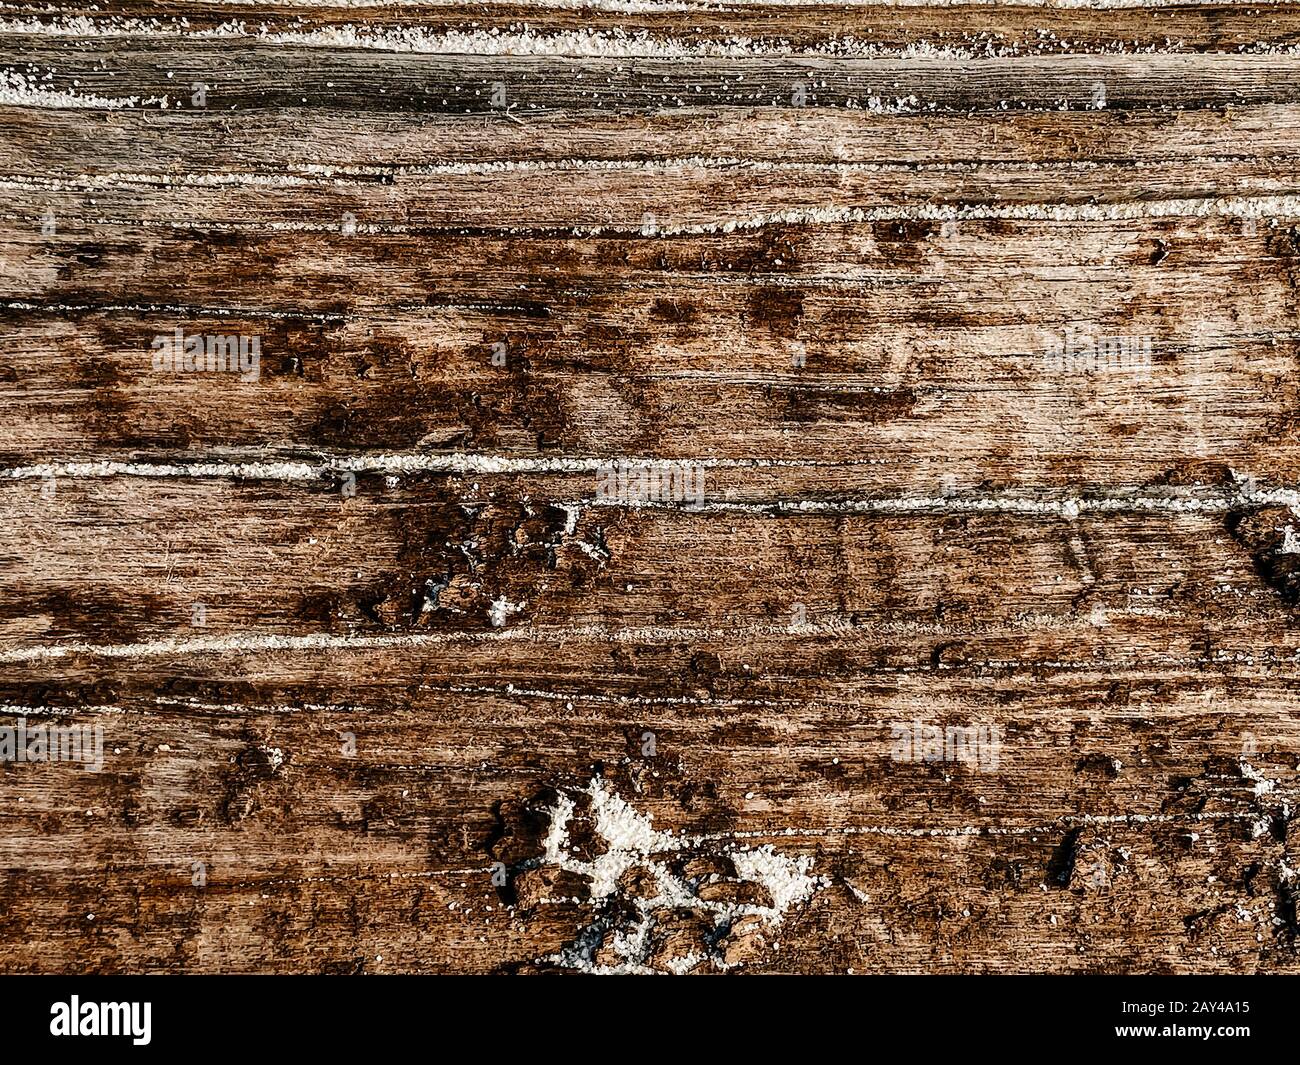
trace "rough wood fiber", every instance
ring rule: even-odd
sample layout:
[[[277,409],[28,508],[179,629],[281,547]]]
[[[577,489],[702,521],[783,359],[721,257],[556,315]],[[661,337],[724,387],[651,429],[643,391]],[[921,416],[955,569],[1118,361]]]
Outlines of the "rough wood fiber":
[[[1299,972],[1300,611],[1300,3],[1143,4],[1126,0],[989,3],[630,0],[54,3],[0,3],[0,725],[103,727],[104,765],[0,761],[0,968],[9,972]],[[259,338],[257,374],[160,369],[150,343],[176,333]],[[609,465],[637,474],[667,460],[702,480],[700,498],[602,492]],[[930,726],[967,730],[928,760],[899,741]]]

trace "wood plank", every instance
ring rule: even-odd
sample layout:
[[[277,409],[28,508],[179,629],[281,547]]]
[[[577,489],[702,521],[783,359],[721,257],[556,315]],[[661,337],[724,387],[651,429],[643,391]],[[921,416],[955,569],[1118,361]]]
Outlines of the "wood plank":
[[[1119,682],[1109,670],[1053,683],[874,677],[866,689],[815,680],[789,684],[789,694],[823,690],[809,705],[732,696],[658,705],[653,697],[610,705],[600,691],[414,686],[401,708],[238,705],[181,693],[140,702],[124,691],[117,705],[56,719],[105,721],[106,769],[96,773],[65,766],[19,766],[10,816],[41,827],[26,843],[6,833],[7,862],[39,856],[40,868],[8,882],[15,913],[40,922],[63,956],[91,969],[338,970],[343,958],[367,971],[512,971],[561,953],[597,913],[580,878],[534,866],[557,791],[581,797],[594,763],[606,794],[620,793],[656,825],[701,841],[682,857],[697,869],[723,868],[737,852],[768,845],[813,859],[817,882],[807,907],[780,928],[776,971],[799,970],[805,953],[831,943],[838,971],[992,971],[1021,966],[1014,953],[1032,943],[1038,965],[1069,972],[1138,967],[1248,972],[1261,965],[1292,972],[1288,889],[1269,868],[1288,851],[1287,803],[1294,803],[1295,680],[1241,683],[1180,674]],[[1000,772],[893,760],[891,721],[1001,722]],[[760,930],[743,928],[723,940],[737,960],[771,949]],[[390,660],[360,683],[390,697],[402,667]],[[698,932],[687,928],[651,959],[667,965]],[[320,950],[322,937],[347,938],[352,954]],[[502,892],[490,884],[494,860],[512,871]],[[1153,953],[1139,960],[1128,937],[1137,931]],[[87,876],[87,854],[113,876]],[[557,763],[576,767],[563,782],[551,776]],[[640,753],[650,730],[658,741],[653,756]],[[193,885],[193,862],[203,862],[205,884]],[[590,670],[590,658],[573,657],[576,676]],[[29,956],[20,966],[44,970],[49,961]],[[300,667],[283,662],[284,677],[301,678]],[[622,964],[610,951],[594,964]],[[159,678],[145,670],[144,692]]]
[[[991,628],[1019,630],[1025,661],[1063,654],[1061,625],[1076,632],[1122,624],[1135,647],[1154,626],[1163,640],[1249,639],[1258,650],[1291,650],[1295,567],[1278,549],[1292,519],[1286,507],[1251,513],[1248,504],[1219,501],[1200,512],[1175,498],[1080,514],[997,512],[1002,496],[963,513],[964,497],[941,498],[892,514],[829,504],[827,514],[755,503],[710,506],[708,469],[698,483],[705,509],[600,505],[593,475],[557,478],[573,495],[542,497],[536,481],[468,483],[463,479],[390,488],[379,474],[332,486],[102,479],[6,484],[0,560],[9,593],[0,616],[3,656],[14,662],[43,645],[134,644],[166,639],[429,633],[437,639],[464,633],[648,629],[721,630],[837,623],[869,630],[924,631],[939,645]],[[85,557],[94,553],[94,574],[85,573]]]

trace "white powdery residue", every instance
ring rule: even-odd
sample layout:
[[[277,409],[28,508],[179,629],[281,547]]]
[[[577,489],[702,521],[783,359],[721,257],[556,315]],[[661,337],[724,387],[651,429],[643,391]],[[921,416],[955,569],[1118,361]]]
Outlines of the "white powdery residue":
[[[290,166],[303,173],[325,177],[392,176],[401,177],[485,175],[576,171],[601,172],[663,173],[691,169],[742,169],[760,171],[794,170],[845,173],[855,170],[914,169],[925,164],[810,163],[735,157],[685,156],[646,159],[579,158],[467,161],[451,161],[417,164],[368,165],[304,163]],[[964,168],[979,164],[957,163],[950,166]]]
[[[827,207],[792,208],[764,214],[691,223],[557,224],[525,224],[489,226],[492,232],[513,235],[553,234],[578,237],[649,238],[716,235],[779,226],[845,225],[883,222],[932,221],[1124,222],[1166,218],[1197,218],[1276,219],[1300,217],[1300,195],[1194,198],[1100,204],[1054,203],[1027,203],[1002,205],[945,203],[891,204],[872,207]],[[340,233],[343,223],[316,221],[276,221],[242,222],[176,218],[146,220],[82,215],[71,219],[81,226],[127,226],[201,232],[231,232]],[[366,235],[398,235],[439,232],[466,232],[465,227],[449,224],[414,225],[401,222],[374,222],[356,225],[350,232]]]
[[[917,514],[1004,513],[1030,517],[1059,517],[1075,521],[1082,513],[1161,512],[1192,514],[1220,514],[1239,507],[1271,504],[1300,505],[1300,493],[1287,489],[1240,488],[1236,490],[1179,488],[1156,493],[1139,490],[1116,491],[1114,495],[1090,497],[1038,497],[1012,493],[968,496],[938,495],[899,496],[867,499],[739,501],[715,500],[688,506],[691,513],[744,514],[793,513],[830,515],[864,513]],[[682,505],[672,501],[599,498],[583,501],[583,506],[637,509],[682,509]]]
[[[152,700],[156,705],[181,707],[191,709],[240,714],[259,713],[278,714],[325,713],[373,714],[381,712],[375,708],[357,704],[326,704],[307,702],[296,704],[218,703],[208,702],[192,698],[157,696]]]
[[[690,503],[687,509],[698,514],[922,514],[1004,513],[1028,517],[1058,517],[1073,521],[1084,513],[1165,513],[1218,515],[1241,507],[1285,506],[1300,516],[1300,490],[1259,486],[1253,478],[1238,476],[1233,489],[1187,486],[1155,492],[1141,489],[1114,490],[1110,495],[1085,497],[1003,492],[981,495],[922,495],[859,499],[775,499],[750,502],[719,500]],[[267,461],[171,463],[144,463],[113,461],[43,463],[0,470],[0,480],[31,480],[51,478],[225,478],[292,482],[312,481],[348,473],[375,472],[391,475],[422,472],[454,474],[593,473],[612,463],[640,468],[660,465],[667,460],[643,457],[532,458],[473,453],[433,454],[399,453],[328,457],[318,461]],[[672,460],[711,469],[839,468],[867,464],[871,460],[724,459],[710,457]],[[681,502],[595,497],[557,502],[566,515],[565,535],[573,533],[583,508],[683,509]],[[503,621],[512,604],[503,602],[493,610]],[[600,557],[590,545],[577,544],[593,557]]]
[[[568,858],[562,849],[567,840],[567,831],[568,823],[574,811],[574,802],[566,795],[562,793],[558,797],[556,806],[552,810],[547,834],[543,840],[543,852],[542,859],[545,863],[560,865]]]
[[[770,708],[778,704],[781,700],[750,699],[702,698],[690,696],[639,696],[605,693],[557,691],[533,688],[522,688],[512,684],[502,686],[480,685],[456,685],[436,686],[425,683],[420,686],[421,691],[444,691],[462,694],[504,695],[564,702],[571,704],[575,702],[600,702],[628,706],[639,705],[692,706],[752,706]]]
[[[102,462],[78,462],[43,464],[0,471],[0,477],[19,480],[44,477],[97,478],[120,476],[161,477],[228,477],[283,481],[311,480],[325,473],[326,469],[318,465],[300,462],[244,463],[149,464],[106,461]]]
[[[62,177],[35,175],[0,175],[0,187],[21,187],[46,189],[54,191],[74,191],[93,190],[124,185],[144,185],[158,187],[274,187],[294,188],[346,184],[342,178],[314,177],[290,174],[263,174],[235,172],[177,174],[111,171],[97,174],[84,173]]]
[[[130,644],[61,643],[0,650],[0,664],[57,660],[77,655],[119,659],[163,657],[182,655],[294,652],[325,650],[351,651],[430,648],[463,643],[486,642],[564,642],[583,640],[634,643],[733,638],[788,634],[788,628],[780,623],[716,629],[651,626],[616,628],[589,625],[546,628],[515,627],[484,632],[415,633],[392,635],[338,635],[324,632],[305,635],[240,634],[186,639],[166,638]],[[826,634],[839,634],[841,626],[826,626]]]
[[[43,86],[35,79],[13,70],[0,70],[0,105],[76,109],[123,109],[146,105],[167,106],[166,98],[154,97],[129,97],[109,98],[93,94],[51,89]]]
[[[1300,216],[1300,195],[1240,196],[1213,198],[1191,198],[1103,204],[1035,203],[1000,205],[923,204],[870,207],[828,207],[794,208],[765,214],[703,223],[661,224],[636,230],[644,236],[699,236],[757,229],[777,225],[816,225],[855,224],[894,221],[1042,221],[1083,222],[1136,221],[1161,218],[1192,217],[1266,218]],[[571,233],[584,236],[629,232],[612,225],[571,227]]]
[[[604,58],[750,58],[786,56],[961,60],[1019,55],[1018,49],[996,46],[987,38],[974,47],[936,46],[924,40],[901,46],[883,45],[849,35],[827,38],[814,45],[795,45],[785,38],[759,39],[741,37],[707,40],[655,36],[648,31],[604,30],[577,30],[549,32],[485,29],[435,31],[421,26],[384,26],[340,24],[308,29],[273,29],[264,23],[251,27],[238,19],[208,28],[194,28],[184,19],[59,17],[0,20],[0,34],[133,38],[252,38],[269,43],[303,47],[369,49],[399,53]],[[669,12],[677,10],[734,10],[735,5],[666,5],[637,0],[576,0],[543,6],[582,7],[621,12]],[[1127,0],[1061,0],[1036,4],[1032,5],[1101,8],[1134,6]],[[1296,54],[1290,47],[1259,44],[1238,46],[1243,53]],[[1072,42],[1075,53],[1109,53],[1124,46],[1123,41],[1091,48],[1084,42]],[[1157,6],[1183,0],[1157,0]],[[915,0],[929,7],[932,0]],[[1153,43],[1146,51],[1160,51]]]
[[[661,915],[688,911],[707,915],[724,935],[738,918],[754,916],[770,928],[779,924],[787,910],[809,899],[823,881],[809,874],[812,858],[782,856],[770,844],[751,849],[736,847],[710,851],[707,837],[676,835],[656,829],[651,818],[637,811],[597,776],[582,790],[588,800],[595,833],[605,845],[604,852],[587,861],[576,857],[570,851],[569,826],[577,808],[573,799],[562,793],[552,809],[540,860],[588,879],[591,901],[598,905],[618,895],[623,874],[638,868],[654,878],[659,893],[653,897],[631,896],[610,915],[604,911],[580,931],[573,944],[547,960],[559,965],[596,974],[623,972],[686,972],[706,963],[726,969],[720,955],[708,944],[700,944],[701,950],[658,961],[658,968],[651,965],[651,935]],[[730,861],[739,881],[753,883],[768,893],[770,906],[700,899],[693,885],[670,869],[663,856],[674,854],[723,856]],[[595,961],[595,943],[601,943],[605,957],[616,956],[617,964]]]
[[[576,529],[581,512],[581,506],[570,504],[560,504],[559,509],[563,511],[565,515],[565,523],[562,532],[562,536],[569,536],[573,534]]]
[[[1243,759],[1240,763],[1241,774],[1247,779],[1253,782],[1253,794],[1258,798],[1270,793],[1276,788],[1276,782],[1268,779],[1259,771]]]
[[[1244,44],[1238,46],[1239,53],[1244,55],[1259,56],[1295,56],[1300,55],[1300,46],[1294,45],[1279,45],[1263,42],[1255,42],[1250,45]]]
[[[644,457],[618,457],[531,458],[472,453],[432,454],[416,453],[338,455],[313,463],[297,461],[201,462],[188,464],[127,462],[108,460],[38,464],[0,469],[0,479],[41,479],[49,477],[96,478],[127,476],[159,478],[182,477],[226,477],[280,481],[303,481],[347,472],[483,474],[541,473],[594,473],[613,463],[634,468],[662,466],[668,460]],[[810,464],[799,460],[702,458],[683,461],[706,468],[734,469],[799,468]],[[0,305],[16,309],[36,309],[37,305],[25,305],[12,302]],[[247,313],[253,316],[263,313],[231,310],[232,314]],[[860,464],[851,460],[835,466]]]
[[[792,513],[833,515],[863,513],[996,513],[1076,519],[1083,513],[1163,512],[1213,515],[1241,507],[1285,506],[1300,514],[1300,490],[1280,487],[1259,487],[1252,479],[1239,477],[1234,489],[1189,486],[1155,492],[1140,489],[1118,490],[1103,496],[1047,496],[1005,492],[982,495],[915,495],[863,499],[731,501],[707,500],[688,509],[701,514],[751,514]],[[593,473],[613,463],[635,468],[661,466],[666,460],[639,456],[547,458],[519,457],[474,453],[428,454],[420,453],[336,455],[316,461],[275,461],[150,463],[109,460],[44,463],[0,469],[0,480],[81,479],[124,477],[161,478],[226,478],[278,481],[311,481],[347,473],[543,474]],[[671,460],[705,468],[746,470],[848,467],[865,464],[867,460],[847,459],[828,462],[817,460],[706,457]],[[597,497],[557,502],[566,513],[565,534],[573,533],[583,508],[682,509],[680,502]]]
[[[870,896],[854,884],[851,880],[845,879],[844,882],[854,897],[861,903],[870,903]]]
[[[783,41],[766,41],[743,37],[697,41],[659,37],[646,32],[580,30],[549,33],[484,30],[436,32],[417,27],[385,28],[346,25],[305,31],[257,32],[257,38],[271,43],[297,46],[367,49],[428,54],[586,58],[754,58],[770,56],[851,56],[861,58],[931,59],[971,60],[981,54],[965,49],[936,48],[924,42],[893,49],[848,37],[832,39],[811,47],[798,47]]]
[[[645,855],[658,851],[679,849],[682,839],[654,829],[652,816],[640,814],[615,792],[605,787],[600,777],[591,780],[587,790],[595,816],[597,829],[613,849]]]
[[[686,171],[733,170],[752,172],[845,175],[874,173],[977,172],[986,170],[999,173],[1058,171],[1072,172],[1093,171],[1110,167],[1127,171],[1169,167],[1173,163],[1210,165],[1238,163],[1234,156],[1189,155],[1132,161],[1119,165],[1082,160],[1024,161],[886,162],[795,160],[729,156],[689,156],[634,159],[569,157],[565,158],[467,161],[455,160],[417,164],[288,163],[284,174],[221,170],[182,173],[134,171],[86,172],[61,176],[42,174],[0,174],[0,187],[37,188],[59,191],[77,191],[136,185],[167,188],[244,187],[298,188],[352,186],[360,179],[380,177],[399,178],[501,176],[530,173],[605,172],[668,174]],[[1289,157],[1273,155],[1262,160],[1287,163]],[[336,224],[320,227],[333,232]]]
[[[81,304],[58,301],[36,302],[21,300],[0,301],[0,308],[41,313],[63,314],[68,313],[92,313],[159,314],[197,316],[229,316],[291,321],[305,321],[325,325],[345,322],[347,318],[343,314],[300,312],[213,304],[191,305],[160,303],[119,303]]]
[[[963,173],[985,171],[1041,174],[1046,171],[1089,172],[1106,169],[1123,170],[1167,169],[1172,164],[1239,165],[1239,158],[1229,155],[1193,154],[1126,161],[1122,164],[1085,160],[1019,161],[1015,160],[874,162],[843,160],[829,161],[730,156],[676,156],[631,159],[572,157],[548,159],[451,160],[418,164],[367,164],[287,163],[289,170],[322,178],[381,177],[464,176],[577,171],[602,172],[668,173],[684,170],[741,170],[759,172],[819,173],[837,176],[862,173]],[[1266,162],[1288,162],[1291,157],[1278,155],[1259,157]]]
[[[435,31],[419,26],[381,27],[345,24],[311,29],[277,30],[233,20],[210,28],[194,29],[184,20],[136,19],[95,19],[79,16],[48,19],[0,19],[0,34],[114,38],[148,38],[249,39],[286,46],[378,50],[396,53],[574,58],[755,58],[767,56],[845,56],[867,58],[971,60],[989,52],[933,46],[926,41],[900,47],[882,46],[850,36],[829,39],[811,47],[797,47],[784,40],[760,40],[744,37],[711,40],[659,37],[647,31],[603,30],[577,30],[546,33],[489,29]]]
[[[578,641],[623,644],[746,639],[791,635],[868,638],[902,634],[950,635],[967,631],[950,625],[886,622],[868,626],[842,619],[795,628],[785,623],[763,623],[716,627],[646,626],[619,628],[597,625],[539,627],[517,626],[498,630],[384,635],[340,635],[323,632],[300,636],[242,634],[190,639],[166,638],[130,644],[57,643],[0,650],[0,664],[56,660],[78,655],[116,659],[167,657],[183,655],[296,652],[325,650],[356,651],[433,648],[466,643],[522,642],[563,644]],[[976,660],[969,663],[970,668],[1008,670],[1043,669],[1101,675],[1119,670],[1164,672],[1176,668],[1196,668],[1233,663],[1250,666],[1295,666],[1300,663],[1300,650],[1286,656],[1270,652],[1219,651],[1205,656],[1169,656],[1078,661],[1047,660],[1026,664],[1020,660]],[[1052,617],[1040,623],[1010,621],[1007,627],[1011,632],[1046,625],[1054,631],[1077,631],[1079,624]],[[878,673],[927,675],[935,671],[933,666],[908,665],[876,668]]]
[[[806,856],[795,858],[779,854],[769,845],[750,850],[737,850],[729,854],[740,878],[760,883],[773,898],[773,907],[778,914],[810,897],[819,882],[808,874],[813,859]]]
[[[1294,526],[1288,524],[1283,529],[1283,540],[1278,550],[1278,554],[1285,554],[1289,555],[1300,554],[1300,536],[1297,536]]]
[[[1253,476],[1243,474],[1232,468],[1230,472],[1236,486],[1236,499],[1241,505],[1252,506],[1283,506],[1289,508],[1293,514],[1300,516],[1300,490],[1280,488],[1261,488]],[[1287,553],[1288,538],[1293,532],[1288,525],[1284,531],[1282,553]]]
[[[689,972],[699,965],[709,960],[704,955],[697,953],[692,953],[682,957],[671,959],[665,963],[670,972],[676,975],[681,975]]]
[[[82,704],[71,707],[36,706],[16,704],[2,704],[0,708],[0,713],[25,716],[69,716],[81,714],[114,715],[123,715],[139,712],[128,710],[118,705],[98,704]]]
[[[511,615],[518,613],[524,604],[513,603],[503,597],[493,600],[488,609],[488,621],[495,628],[502,628]]]
[[[594,778],[587,790],[595,820],[596,831],[608,845],[608,850],[589,863],[570,861],[566,868],[590,877],[592,898],[603,899],[615,892],[619,877],[630,868],[642,862],[653,853],[678,850],[682,843],[680,839],[654,829],[651,818],[638,813],[614,792],[605,788],[600,778]],[[664,874],[660,868],[654,868],[658,879],[662,885]]]

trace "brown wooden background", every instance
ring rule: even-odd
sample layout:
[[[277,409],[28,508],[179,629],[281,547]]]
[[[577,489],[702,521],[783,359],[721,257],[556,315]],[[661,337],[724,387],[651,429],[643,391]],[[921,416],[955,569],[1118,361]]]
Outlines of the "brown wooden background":
[[[66,764],[0,764],[0,969],[11,972],[533,972],[576,969],[879,972],[1297,972],[1297,880],[1299,504],[1300,4],[887,4],[647,0],[349,3],[0,3],[0,697],[4,722],[102,724],[108,748],[101,773]],[[598,464],[622,459],[705,462],[705,507],[595,500]],[[175,331],[260,336],[260,379],[154,371],[149,340]],[[997,725],[998,769],[893,761],[890,724]],[[1065,335],[1150,337],[1150,372],[1062,371],[1043,354]],[[571,865],[607,850],[591,795],[626,830],[612,888],[545,858],[555,809],[573,802]],[[647,826],[680,838],[657,858],[638,854]],[[665,901],[665,876],[693,897]]]

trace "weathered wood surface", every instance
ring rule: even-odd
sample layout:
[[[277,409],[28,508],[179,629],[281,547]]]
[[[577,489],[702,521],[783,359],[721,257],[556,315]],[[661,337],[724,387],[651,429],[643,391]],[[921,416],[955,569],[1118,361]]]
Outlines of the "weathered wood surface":
[[[1300,4],[666,2],[72,3],[0,4],[0,724],[103,726],[104,766],[0,761],[0,969],[9,972],[1143,972],[1299,972],[1300,701]],[[176,331],[260,338],[257,378],[156,368],[150,341]],[[703,476],[703,501],[601,497],[602,464],[674,461]],[[899,725],[996,729],[993,759],[900,759]],[[1050,353],[1082,337],[1140,340],[1143,364],[1082,364]]]

